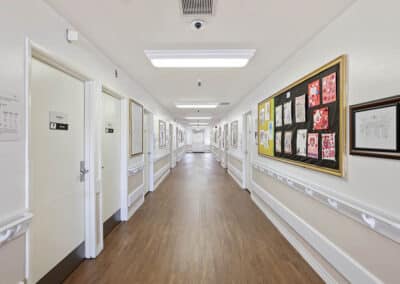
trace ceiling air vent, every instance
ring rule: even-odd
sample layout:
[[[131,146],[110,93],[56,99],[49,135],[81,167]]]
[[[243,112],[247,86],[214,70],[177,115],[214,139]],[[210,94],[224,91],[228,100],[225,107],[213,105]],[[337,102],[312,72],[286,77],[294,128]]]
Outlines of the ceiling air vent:
[[[182,5],[183,15],[212,15],[214,11],[214,1],[216,0],[180,0]]]

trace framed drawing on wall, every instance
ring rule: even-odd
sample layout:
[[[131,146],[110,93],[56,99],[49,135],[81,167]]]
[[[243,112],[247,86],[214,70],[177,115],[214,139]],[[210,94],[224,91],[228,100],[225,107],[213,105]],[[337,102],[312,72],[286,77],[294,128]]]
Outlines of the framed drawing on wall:
[[[166,122],[161,120],[159,120],[159,148],[163,148],[166,147],[166,139],[167,141],[166,132]]]
[[[294,82],[288,86],[258,103],[258,154],[273,159],[306,168],[338,176],[343,176],[343,166],[345,143],[345,108],[346,56],[343,55],[331,61]]]
[[[356,155],[395,159],[400,159],[400,111],[400,96],[387,98],[350,106],[350,155]]]
[[[238,120],[231,122],[231,142],[232,148],[237,148],[238,146]]]
[[[133,156],[143,154],[143,121],[144,115],[143,106],[131,99],[129,102],[129,131],[130,143],[129,141],[130,156]]]

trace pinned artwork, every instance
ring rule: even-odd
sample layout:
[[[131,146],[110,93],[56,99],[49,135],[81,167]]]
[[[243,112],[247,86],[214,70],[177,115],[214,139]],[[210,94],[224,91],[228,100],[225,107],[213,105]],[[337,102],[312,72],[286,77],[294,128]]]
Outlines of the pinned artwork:
[[[322,159],[325,160],[331,160],[335,161],[336,159],[335,154],[336,156],[335,149],[335,133],[324,133],[326,134],[321,134],[322,144]]]
[[[275,146],[276,152],[281,153],[282,151],[282,133],[281,131],[277,131],[276,133],[275,142]]]
[[[328,107],[322,107],[324,108],[317,109],[313,111],[313,130],[324,130],[328,129],[329,125],[329,120]]]
[[[292,103],[291,101],[284,103],[284,125],[291,125],[292,123]]]
[[[307,145],[308,150],[307,152],[307,156],[310,158],[318,159],[319,149],[319,134],[317,133],[310,133],[308,134]]]
[[[336,101],[336,73],[333,73],[327,76],[322,79],[322,98],[323,104],[326,104],[331,103]]]
[[[295,103],[295,115],[296,123],[302,123],[306,122],[306,96],[305,94],[297,97],[296,96]]]
[[[285,132],[284,143],[284,150],[285,154],[292,154],[292,131],[287,131]]]
[[[307,146],[307,129],[299,129],[298,131],[297,129],[296,147],[296,154],[299,156],[306,156]]]
[[[271,113],[270,101],[267,101],[265,104],[265,121],[269,121],[271,119],[270,116],[271,118],[270,111]]]
[[[309,84],[308,85],[308,95],[309,107],[312,107],[320,105],[320,80],[317,80]]]
[[[259,122],[262,124],[264,124],[265,120],[265,110],[266,109],[262,108],[259,113]]]
[[[280,105],[275,108],[275,114],[276,122],[275,120],[276,127],[282,127],[283,123],[282,125],[282,105]]]

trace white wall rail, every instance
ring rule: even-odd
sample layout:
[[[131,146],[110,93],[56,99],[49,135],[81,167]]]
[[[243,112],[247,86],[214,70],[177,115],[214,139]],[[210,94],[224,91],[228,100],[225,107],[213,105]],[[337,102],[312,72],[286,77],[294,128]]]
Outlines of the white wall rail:
[[[288,185],[292,189],[302,193],[314,199],[331,208],[339,213],[349,217],[363,225],[380,234],[400,244],[400,222],[391,217],[387,217],[374,212],[372,210],[359,206],[348,201],[342,200],[340,198],[332,196],[321,190],[319,186],[302,181],[296,178],[291,177],[281,173],[257,162],[254,162],[252,167]]]
[[[23,212],[25,213],[18,214],[15,216],[8,218],[0,223],[0,247],[26,233],[31,222],[33,216],[34,215],[28,212]]]

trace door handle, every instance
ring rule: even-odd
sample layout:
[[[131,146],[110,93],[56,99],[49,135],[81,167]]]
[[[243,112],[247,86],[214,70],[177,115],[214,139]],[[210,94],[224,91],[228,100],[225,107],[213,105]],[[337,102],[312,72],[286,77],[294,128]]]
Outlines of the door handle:
[[[86,169],[85,165],[85,161],[81,161],[80,164],[80,182],[85,182],[85,178],[87,173],[89,173],[89,169]]]

